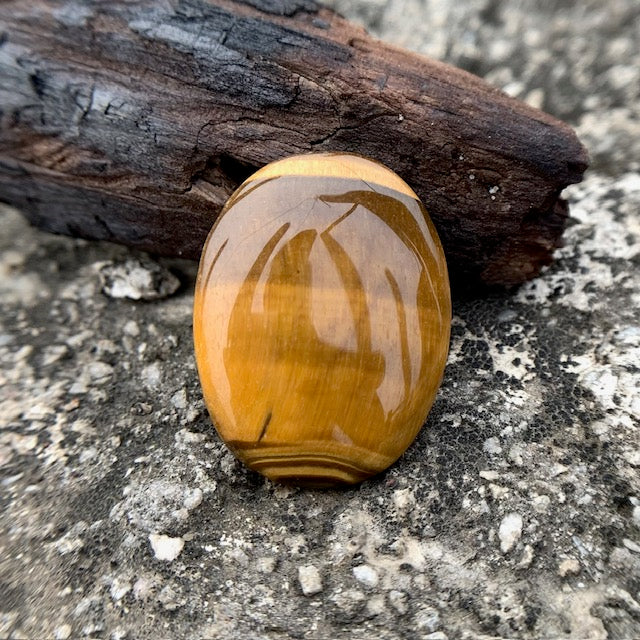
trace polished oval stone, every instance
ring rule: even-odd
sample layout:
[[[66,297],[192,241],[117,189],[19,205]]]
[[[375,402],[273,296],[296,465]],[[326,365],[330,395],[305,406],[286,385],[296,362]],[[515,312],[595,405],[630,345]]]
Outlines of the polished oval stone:
[[[268,165],[254,174],[232,195],[208,237],[201,259],[194,302],[194,335],[197,364],[207,407],[222,439],[242,462],[274,480],[319,486],[358,482],[388,467],[405,451],[423,425],[441,380],[448,351],[451,307],[446,261],[436,232],[419,198],[399,176],[376,162],[352,154],[328,153],[292,157]]]

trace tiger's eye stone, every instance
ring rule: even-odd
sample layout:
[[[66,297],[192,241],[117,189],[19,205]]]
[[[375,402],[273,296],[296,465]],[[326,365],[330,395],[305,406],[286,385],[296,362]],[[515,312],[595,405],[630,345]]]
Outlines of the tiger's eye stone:
[[[221,437],[243,463],[274,480],[319,486],[358,482],[388,467],[404,452],[422,427],[441,381],[448,351],[451,307],[447,269],[441,245],[425,209],[409,186],[390,170],[375,162],[353,154],[330,153],[292,157],[268,165],[254,174],[232,195],[208,237],[201,259],[194,302],[194,335],[197,363],[207,408]]]

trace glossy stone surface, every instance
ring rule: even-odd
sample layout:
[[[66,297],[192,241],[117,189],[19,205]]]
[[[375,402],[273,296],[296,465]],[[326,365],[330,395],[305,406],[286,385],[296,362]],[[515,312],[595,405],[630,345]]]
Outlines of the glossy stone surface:
[[[425,210],[411,189],[394,172],[368,159],[349,154],[320,154],[287,158],[259,170],[233,194],[209,236],[201,258],[194,305],[194,336],[197,362],[205,400],[217,430],[234,453],[250,467],[275,480],[311,485],[327,485],[357,482],[386,468],[404,452],[423,425],[440,383],[448,351],[451,305],[446,265],[440,242]]]

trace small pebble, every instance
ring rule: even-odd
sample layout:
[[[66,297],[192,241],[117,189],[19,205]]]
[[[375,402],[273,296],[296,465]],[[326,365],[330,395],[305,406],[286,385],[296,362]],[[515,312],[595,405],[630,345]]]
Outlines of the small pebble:
[[[131,589],[131,585],[127,581],[123,581],[117,578],[113,582],[110,589],[110,594],[112,598],[115,602],[120,601]]]
[[[156,558],[162,560],[170,562],[176,559],[180,554],[184,546],[184,540],[178,537],[174,538],[161,534],[150,534],[149,539]]]
[[[377,586],[379,578],[377,571],[369,565],[363,564],[353,568],[353,575],[358,581],[367,586],[372,588]]]
[[[577,575],[580,571],[581,568],[578,560],[574,558],[567,558],[559,563],[557,572],[560,577],[565,577],[569,575]]]
[[[483,445],[483,450],[491,455],[496,455],[502,453],[502,448],[499,441],[497,437],[491,437],[486,439]]]
[[[422,636],[422,638],[432,637],[440,626],[440,619],[439,612],[435,609],[428,606],[417,611],[414,617],[414,623],[417,630],[431,634],[427,636]]]
[[[256,568],[258,572],[265,574],[269,574],[273,572],[275,568],[276,562],[275,557],[262,557],[257,559],[256,564]]]
[[[56,629],[54,633],[55,640],[66,640],[71,637],[72,630],[71,626],[68,624],[63,624]]]
[[[203,493],[200,488],[196,488],[188,492],[183,502],[185,509],[192,510],[200,505],[203,499]]]
[[[150,579],[143,577],[139,577],[136,581],[133,586],[133,594],[136,600],[144,600],[150,596],[154,587],[154,582]]]
[[[381,595],[375,595],[369,599],[366,604],[366,609],[368,616],[373,617],[380,615],[385,612],[385,606],[384,597]]]
[[[129,320],[124,324],[123,330],[125,334],[131,337],[138,337],[140,333],[139,325],[133,320]]]
[[[178,595],[170,585],[166,585],[161,591],[158,595],[158,601],[162,604],[163,608],[169,611],[173,611],[179,608],[182,604]]]
[[[521,558],[518,564],[518,569],[525,569],[529,567],[533,561],[534,555],[533,547],[530,545],[525,545]]]
[[[142,371],[141,380],[147,387],[152,389],[158,387],[162,379],[162,372],[159,363],[155,362],[145,367]]]
[[[134,300],[154,300],[166,298],[174,293],[180,287],[180,281],[169,271],[157,263],[148,259],[130,258],[121,263],[111,262],[100,267],[99,272],[103,293],[110,297],[117,299],[126,298]]]
[[[171,403],[175,408],[180,409],[185,409],[187,406],[187,396],[186,389],[183,387],[175,393],[173,395],[171,398]]]
[[[500,540],[500,548],[503,553],[507,553],[512,550],[521,537],[523,525],[523,517],[519,514],[514,512],[506,515],[503,519],[499,527],[498,536]]]
[[[406,593],[402,591],[395,590],[391,590],[388,595],[389,601],[391,605],[398,613],[398,614],[403,615],[407,613],[409,608],[408,603],[409,599]]]
[[[305,596],[311,596],[321,592],[323,588],[320,574],[317,568],[311,564],[306,566],[302,566],[298,568],[298,578],[302,591]]]
[[[407,488],[408,489],[401,489],[393,491],[393,501],[395,506],[399,511],[404,512],[408,510],[412,506],[415,504],[415,497],[412,490]]]

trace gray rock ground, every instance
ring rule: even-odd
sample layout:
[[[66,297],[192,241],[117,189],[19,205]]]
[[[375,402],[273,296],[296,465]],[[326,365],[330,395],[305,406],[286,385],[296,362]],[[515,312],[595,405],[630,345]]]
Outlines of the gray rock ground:
[[[466,67],[574,124],[591,150],[595,166],[584,183],[570,190],[573,218],[557,260],[543,276],[513,292],[472,301],[456,301],[451,352],[443,386],[425,429],[402,459],[386,473],[356,488],[339,491],[312,491],[277,487],[241,467],[220,443],[206,416],[195,371],[190,332],[194,264],[154,260],[120,247],[51,236],[29,228],[17,213],[4,208],[0,214],[0,638],[41,638],[398,639],[632,639],[640,637],[640,502],[638,417],[640,413],[640,5],[634,0],[544,1],[338,0],[330,3],[386,39]]]

